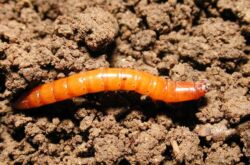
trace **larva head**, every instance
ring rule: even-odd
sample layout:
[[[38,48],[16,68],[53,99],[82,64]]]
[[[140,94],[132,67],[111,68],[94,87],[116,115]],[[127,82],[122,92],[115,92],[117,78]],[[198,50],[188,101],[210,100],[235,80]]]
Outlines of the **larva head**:
[[[207,91],[207,80],[203,80],[198,82],[186,81],[181,81],[175,82],[173,81],[168,83],[167,87],[167,91],[168,91],[164,99],[165,102],[170,103],[182,102],[187,101],[196,100],[204,96]]]
[[[195,82],[195,88],[197,96],[197,98],[199,98],[205,95],[208,91],[208,89],[209,85],[208,80],[205,79],[197,82]]]

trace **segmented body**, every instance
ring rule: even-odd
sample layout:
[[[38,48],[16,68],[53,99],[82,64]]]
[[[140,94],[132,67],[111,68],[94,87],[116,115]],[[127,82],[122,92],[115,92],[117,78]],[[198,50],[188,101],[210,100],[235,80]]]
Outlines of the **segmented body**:
[[[41,85],[35,88],[29,92],[20,97],[14,105],[18,109],[26,109],[38,107],[71,98],[90,93],[93,93],[105,91],[117,91],[121,90],[130,91],[134,91],[140,94],[149,96],[155,100],[160,100],[169,103],[179,102],[198,99],[203,96],[204,96],[206,91],[204,82],[177,82],[169,80],[141,71],[137,71],[132,69],[118,68],[105,68],[79,73],[74,75]]]

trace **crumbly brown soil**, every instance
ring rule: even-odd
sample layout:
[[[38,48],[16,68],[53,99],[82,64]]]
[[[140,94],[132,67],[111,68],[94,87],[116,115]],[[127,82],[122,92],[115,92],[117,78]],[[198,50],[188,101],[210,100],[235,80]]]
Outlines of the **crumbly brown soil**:
[[[250,160],[250,29],[250,0],[244,0],[133,0],[55,0],[51,1],[39,0],[0,0],[0,161],[4,164],[181,164],[248,164]],[[174,80],[195,80],[208,79],[210,84],[210,90],[202,100],[172,105],[156,102],[134,93],[118,92],[107,92],[88,95],[28,111],[19,111],[12,108],[10,103],[22,93],[36,85],[83,71],[95,69],[102,67],[127,67],[145,71]]]

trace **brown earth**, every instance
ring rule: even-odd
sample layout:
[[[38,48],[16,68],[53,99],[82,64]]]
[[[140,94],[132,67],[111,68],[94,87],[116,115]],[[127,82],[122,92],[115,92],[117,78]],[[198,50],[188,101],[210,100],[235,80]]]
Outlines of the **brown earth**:
[[[244,0],[123,0],[56,0],[52,1],[38,0],[0,0],[0,161],[4,164],[166,164],[248,164],[250,160],[250,29],[250,0]],[[11,102],[24,92],[39,84],[80,72],[95,69],[102,67],[127,67],[145,71],[175,80],[195,80],[208,79],[210,84],[210,90],[202,100],[173,105],[168,105],[156,102],[134,93],[118,92],[109,92],[87,95],[70,100],[28,111],[19,111],[11,108]]]

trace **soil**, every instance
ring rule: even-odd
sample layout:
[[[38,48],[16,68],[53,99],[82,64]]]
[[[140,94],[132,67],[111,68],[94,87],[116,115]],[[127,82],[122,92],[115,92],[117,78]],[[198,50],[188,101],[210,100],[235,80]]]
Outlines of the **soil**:
[[[47,1],[39,0],[0,0],[0,157],[0,161],[4,164],[166,164],[250,164],[250,0],[139,0],[62,0]],[[175,80],[198,80],[207,79],[210,84],[210,89],[206,96],[200,100],[172,105],[153,101],[149,98],[133,93],[123,92],[106,92],[87,95],[51,105],[27,111],[19,111],[12,108],[11,103],[22,93],[40,84],[83,71],[86,71],[102,67],[114,67],[133,68]]]

